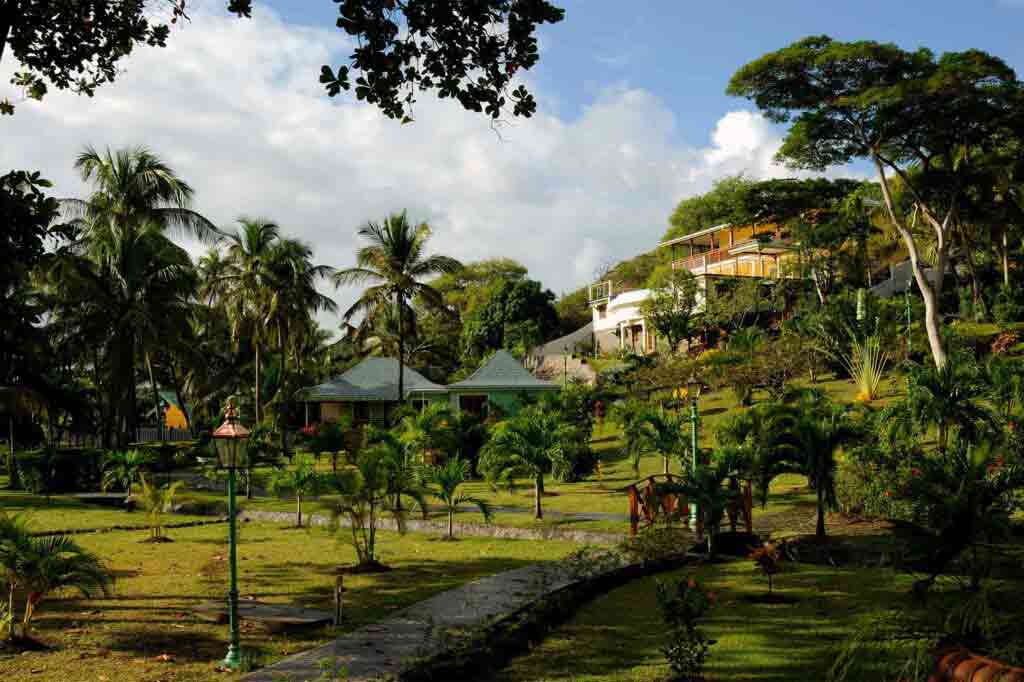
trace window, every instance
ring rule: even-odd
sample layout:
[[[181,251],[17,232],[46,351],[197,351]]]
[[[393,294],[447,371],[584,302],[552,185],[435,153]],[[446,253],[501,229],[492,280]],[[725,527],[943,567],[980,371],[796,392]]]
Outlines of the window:
[[[486,395],[463,395],[459,397],[459,410],[481,417],[486,416],[487,412],[487,403],[488,399]]]
[[[363,402],[353,403],[353,416],[355,421],[359,423],[364,423],[370,421],[370,407],[369,403]]]

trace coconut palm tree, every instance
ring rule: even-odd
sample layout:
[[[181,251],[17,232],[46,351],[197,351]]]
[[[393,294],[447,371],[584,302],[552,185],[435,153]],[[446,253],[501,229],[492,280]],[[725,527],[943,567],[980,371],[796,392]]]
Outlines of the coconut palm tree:
[[[491,507],[486,500],[464,493],[459,493],[459,487],[469,479],[470,473],[470,462],[457,458],[451,458],[440,466],[429,467],[425,477],[429,486],[428,493],[443,503],[448,516],[447,539],[454,540],[454,517],[459,506],[471,504],[477,507],[483,516],[486,523],[491,521],[492,515]]]
[[[528,477],[534,480],[534,517],[539,520],[543,518],[542,499],[544,477],[571,447],[575,429],[563,423],[558,415],[531,405],[514,417],[496,424],[489,441],[483,448],[480,467],[491,481],[505,483],[511,486],[516,478]]]
[[[445,310],[441,293],[422,280],[429,277],[457,271],[463,266],[455,259],[440,255],[426,255],[425,250],[432,231],[426,223],[413,226],[404,211],[390,216],[381,223],[369,222],[358,230],[358,235],[369,243],[357,252],[356,266],[338,271],[332,276],[336,286],[351,285],[367,285],[359,298],[345,312],[343,317],[347,322],[360,313],[364,315],[361,326],[371,330],[376,323],[377,317],[384,314],[389,303],[397,308],[398,357],[398,371],[397,382],[400,401],[404,398],[405,341],[407,333],[406,320],[415,320],[415,311],[411,304],[414,298],[426,306]]]
[[[102,483],[104,490],[117,486],[125,487],[128,497],[132,496],[132,486],[135,480],[139,478],[144,470],[151,462],[150,456],[144,451],[135,449],[131,450],[110,452],[105,457]]]
[[[153,153],[142,147],[101,153],[88,146],[79,156],[75,165],[83,180],[95,188],[87,199],[63,199],[61,207],[77,235],[57,259],[56,279],[51,286],[73,298],[67,307],[87,326],[96,327],[96,317],[109,341],[111,406],[116,406],[118,443],[123,445],[134,436],[136,397],[134,371],[136,355],[142,350],[153,378],[151,355],[152,338],[159,335],[159,322],[169,319],[174,309],[185,306],[194,286],[191,262],[187,254],[165,237],[169,230],[211,240],[218,234],[212,223],[189,207],[194,190]]]

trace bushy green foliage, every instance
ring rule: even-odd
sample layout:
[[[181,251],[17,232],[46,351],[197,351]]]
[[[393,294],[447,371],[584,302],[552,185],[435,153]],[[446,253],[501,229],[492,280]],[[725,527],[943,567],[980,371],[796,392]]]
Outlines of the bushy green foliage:
[[[699,682],[703,680],[703,669],[711,648],[716,642],[706,637],[699,625],[713,606],[715,597],[694,580],[684,576],[673,582],[657,582],[657,602],[667,629],[667,641],[662,650],[669,664],[675,679],[681,682]]]
[[[17,464],[20,479],[26,490],[35,494],[55,494],[60,493],[94,491],[99,488],[103,472],[105,456],[103,450],[87,448],[76,448],[60,449],[42,448],[18,453]]]
[[[995,321],[999,324],[1004,326],[1014,322],[1024,321],[1024,288],[1017,286],[1001,287],[992,310]]]

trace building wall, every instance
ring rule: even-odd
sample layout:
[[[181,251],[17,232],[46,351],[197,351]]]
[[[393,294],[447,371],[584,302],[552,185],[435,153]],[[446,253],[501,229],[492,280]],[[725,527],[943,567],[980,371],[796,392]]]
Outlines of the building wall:
[[[165,410],[165,425],[167,428],[182,429],[188,428],[186,417],[180,409],[172,405]]]

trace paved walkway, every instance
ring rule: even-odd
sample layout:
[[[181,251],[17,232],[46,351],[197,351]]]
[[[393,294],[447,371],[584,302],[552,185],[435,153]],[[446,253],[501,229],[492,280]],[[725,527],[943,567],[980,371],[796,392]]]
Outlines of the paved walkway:
[[[331,676],[320,677],[324,669],[338,671],[337,678],[349,682],[362,682],[400,673],[411,661],[443,653],[454,646],[453,630],[471,630],[518,611],[540,598],[576,582],[566,565],[560,563],[529,566],[486,577],[440,594],[410,607],[383,621],[363,627],[328,644],[293,656],[244,677],[245,682],[311,682],[322,679],[335,680]]]

